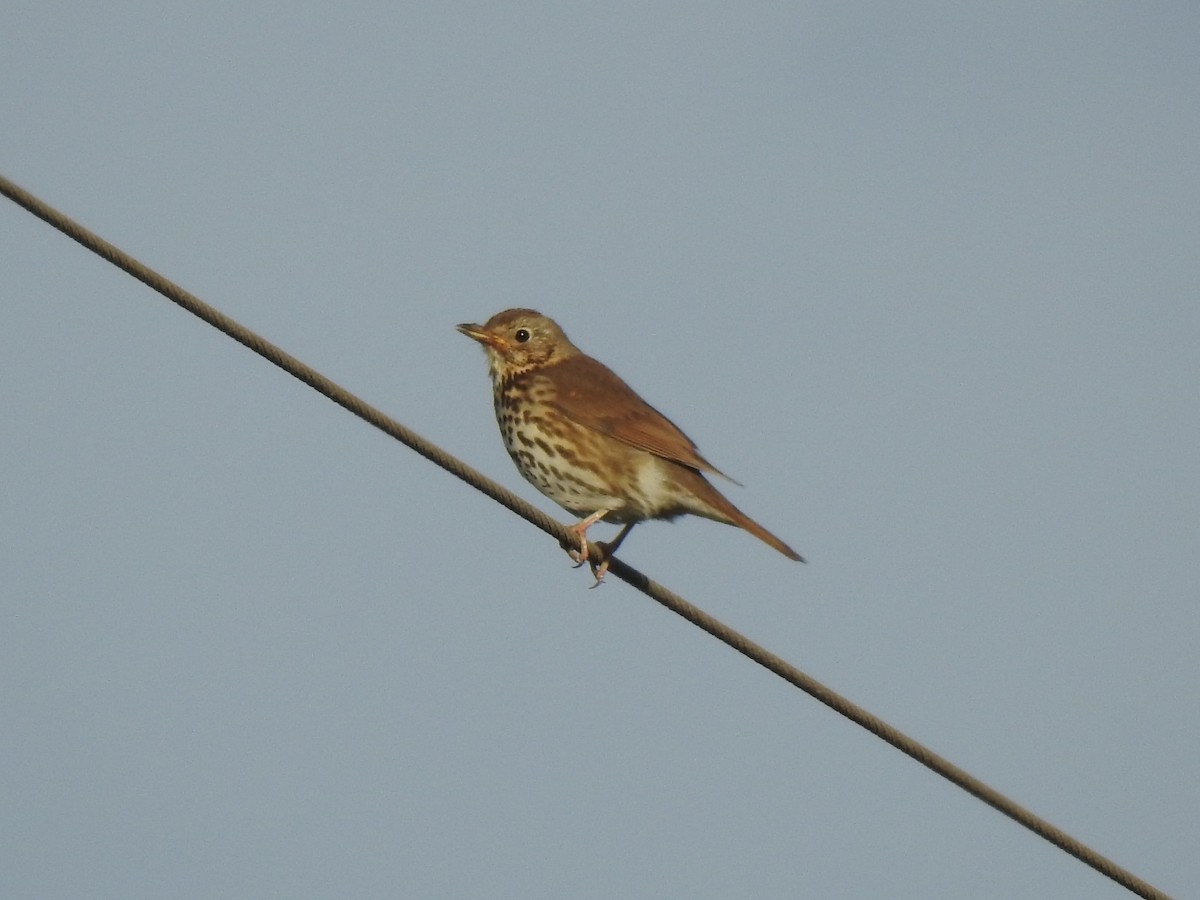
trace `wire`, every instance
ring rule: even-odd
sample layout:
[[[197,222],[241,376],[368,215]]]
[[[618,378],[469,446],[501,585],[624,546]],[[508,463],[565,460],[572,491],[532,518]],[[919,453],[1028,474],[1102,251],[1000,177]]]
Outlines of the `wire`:
[[[577,538],[562,524],[482,474],[373,407],[283,350],[209,305],[0,175],[0,193],[95,253],[348,410],[482,492],[558,540],[565,551],[577,547]],[[628,565],[615,558],[611,561],[609,572],[889,744],[1140,897],[1169,900],[1169,896],[874,715]]]

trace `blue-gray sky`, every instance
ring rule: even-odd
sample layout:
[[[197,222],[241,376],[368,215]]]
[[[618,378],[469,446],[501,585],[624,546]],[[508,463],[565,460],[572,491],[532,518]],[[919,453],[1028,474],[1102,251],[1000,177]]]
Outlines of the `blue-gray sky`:
[[[799,567],[737,530],[696,519],[638,528],[624,558],[1160,887],[1185,896],[1200,886],[1200,466],[1200,9],[1191,3],[829,4],[344,4],[324,10],[255,2],[199,8],[47,2],[8,9],[0,35],[0,171],[565,521],[513,469],[496,435],[482,353],[452,327],[516,305],[540,308],[689,432],[709,459],[745,484],[729,496],[811,560]],[[0,507],[0,894],[15,898],[396,897],[1124,897],[1127,893],[615,581],[596,592],[550,540],[5,201],[0,207],[4,302],[0,306]]]

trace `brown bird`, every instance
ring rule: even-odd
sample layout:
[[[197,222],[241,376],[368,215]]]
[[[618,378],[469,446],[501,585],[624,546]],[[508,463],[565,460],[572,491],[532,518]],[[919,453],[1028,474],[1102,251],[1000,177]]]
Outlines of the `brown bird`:
[[[692,441],[673,423],[647,403],[607,367],[577,349],[554,321],[530,309],[511,309],[494,315],[485,325],[459,324],[457,330],[479,342],[486,351],[493,385],[495,413],[507,451],[522,475],[548,497],[582,520],[570,527],[580,538],[579,565],[590,559],[586,531],[598,521],[623,524],[623,528],[592,565],[598,583],[603,579],[609,559],[635,524],[648,519],[669,519],[686,513],[741,527],[791,559],[804,561],[799,554],[735,507],[704,478],[703,472],[724,475],[701,456]]]

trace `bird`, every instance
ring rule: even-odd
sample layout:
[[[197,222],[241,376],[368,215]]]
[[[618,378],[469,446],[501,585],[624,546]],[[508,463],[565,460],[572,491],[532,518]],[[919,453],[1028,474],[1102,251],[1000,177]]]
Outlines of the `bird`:
[[[614,553],[636,523],[654,519],[671,520],[686,513],[742,528],[793,561],[805,560],[783,541],[739,510],[706,479],[705,474],[731,479],[707,461],[681,429],[643,399],[608,367],[578,349],[554,320],[532,309],[516,308],[497,313],[483,324],[459,324],[456,330],[483,345],[493,387],[494,410],[505,448],[522,476],[560,506],[581,520],[568,528],[579,540],[579,552],[569,551],[579,566],[589,561],[598,586]],[[623,525],[613,541],[590,552],[586,531],[598,521]]]

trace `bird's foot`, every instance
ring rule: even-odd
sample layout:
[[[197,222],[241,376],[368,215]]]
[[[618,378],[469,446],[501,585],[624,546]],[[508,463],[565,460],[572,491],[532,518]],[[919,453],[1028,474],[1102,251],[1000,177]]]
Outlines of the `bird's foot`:
[[[612,556],[609,544],[597,542],[594,547],[600,553],[596,554],[599,558],[589,560],[592,574],[596,581],[589,587],[593,589],[601,585],[608,570]]]
[[[601,584],[608,570],[615,553],[636,522],[630,522],[625,524],[612,541],[607,543],[595,542],[596,559],[593,561],[589,560],[595,581],[591,587],[595,588]]]
[[[579,547],[578,552],[572,548],[567,549],[568,554],[576,564],[576,568],[581,567],[584,563],[589,562],[592,555],[589,550],[589,544],[586,538],[586,531],[610,511],[606,509],[601,509],[577,523],[568,527],[569,531],[578,536],[579,540]]]
[[[584,565],[589,559],[590,555],[586,541],[582,541],[580,549],[571,548],[567,550],[569,557],[573,560],[574,564],[573,568],[578,568]]]

